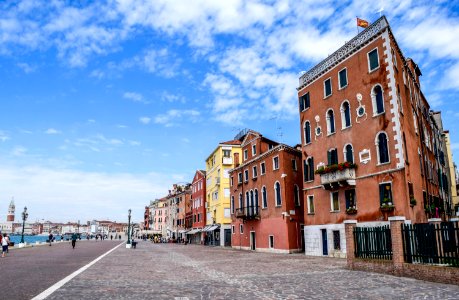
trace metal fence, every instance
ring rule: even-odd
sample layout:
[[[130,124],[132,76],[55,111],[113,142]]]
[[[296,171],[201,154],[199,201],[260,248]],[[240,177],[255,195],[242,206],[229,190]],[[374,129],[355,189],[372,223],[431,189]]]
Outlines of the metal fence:
[[[439,224],[432,224],[426,223],[410,225],[412,224],[403,224],[402,229],[404,256],[405,262],[410,263],[441,264],[459,267],[459,222],[443,222]]]
[[[387,226],[373,227],[354,227],[354,234],[355,256],[357,258],[379,259],[382,260],[392,260],[392,242],[390,228],[387,224]]]

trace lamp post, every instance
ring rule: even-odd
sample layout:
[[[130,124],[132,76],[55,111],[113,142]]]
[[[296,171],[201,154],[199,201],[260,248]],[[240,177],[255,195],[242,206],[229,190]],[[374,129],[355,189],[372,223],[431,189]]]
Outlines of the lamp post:
[[[126,246],[130,248],[131,247],[130,232],[130,227],[131,213],[131,209],[129,209],[128,212],[128,233],[127,231],[128,236],[127,245],[128,245],[130,246]]]
[[[28,217],[27,208],[28,207],[24,207],[24,211],[22,213],[22,218],[23,222],[22,231],[21,242],[19,243],[24,244],[24,232],[25,222]]]

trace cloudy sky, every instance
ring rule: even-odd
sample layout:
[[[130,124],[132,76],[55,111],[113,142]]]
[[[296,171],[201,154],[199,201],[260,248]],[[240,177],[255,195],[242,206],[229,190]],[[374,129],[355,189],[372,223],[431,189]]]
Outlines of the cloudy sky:
[[[173,0],[43,1],[25,0],[0,2],[0,219],[4,219],[11,197],[15,198],[18,219],[22,207],[27,206],[32,220],[69,221],[99,219],[126,221],[127,210],[132,207],[135,221],[141,220],[144,206],[151,200],[163,196],[174,182],[190,182],[196,169],[205,168],[204,160],[219,142],[232,139],[241,128],[252,128],[271,138],[292,145],[300,142],[296,89],[300,71],[306,71],[353,37],[357,32],[355,16],[374,22],[382,8],[405,56],[413,58],[421,67],[423,90],[434,110],[442,110],[445,128],[450,129],[456,162],[459,155],[459,15],[458,1],[249,1]]]

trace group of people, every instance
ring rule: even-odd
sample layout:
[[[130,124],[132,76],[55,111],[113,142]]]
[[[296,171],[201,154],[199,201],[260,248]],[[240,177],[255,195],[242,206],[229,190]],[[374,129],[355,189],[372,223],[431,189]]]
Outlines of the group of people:
[[[5,232],[2,236],[0,232],[0,241],[2,245],[2,257],[5,257],[8,252],[8,248],[10,241],[9,237]]]

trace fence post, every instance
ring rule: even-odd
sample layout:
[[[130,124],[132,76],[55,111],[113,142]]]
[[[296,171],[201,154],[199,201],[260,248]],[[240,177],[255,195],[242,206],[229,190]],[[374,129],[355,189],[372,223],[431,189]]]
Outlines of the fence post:
[[[395,276],[401,276],[403,271],[404,256],[403,249],[402,225],[405,222],[406,218],[402,216],[394,216],[388,218],[390,225],[391,236],[392,244],[392,261],[394,270],[393,271]]]
[[[347,267],[351,269],[353,269],[353,267],[355,259],[355,254],[354,233],[354,228],[355,228],[357,224],[357,220],[345,220],[344,223],[345,227],[346,249]]]

